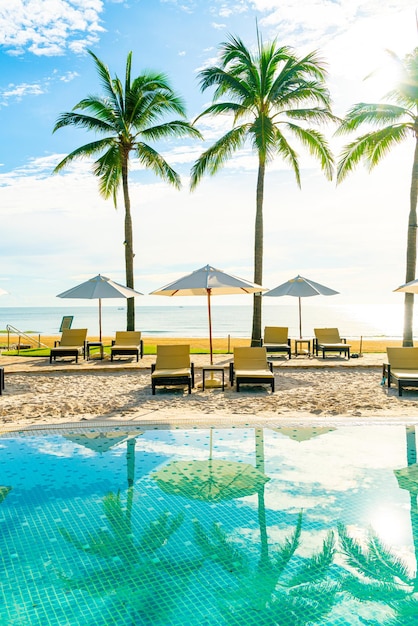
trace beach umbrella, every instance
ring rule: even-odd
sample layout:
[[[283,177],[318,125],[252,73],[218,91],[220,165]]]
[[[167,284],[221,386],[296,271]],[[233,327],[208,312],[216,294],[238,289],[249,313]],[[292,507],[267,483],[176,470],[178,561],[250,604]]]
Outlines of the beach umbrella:
[[[301,299],[304,297],[310,297],[320,295],[329,296],[338,294],[338,292],[299,275],[294,278],[263,294],[265,296],[279,297],[284,296],[292,296],[298,298],[299,310],[299,329],[300,339],[302,339],[302,326]]]
[[[62,298],[87,299],[98,299],[99,303],[99,339],[102,340],[102,322],[101,303],[102,299],[115,298],[132,298],[143,294],[120,284],[100,274],[56,296]]]
[[[208,265],[205,266],[163,287],[152,292],[150,295],[176,296],[207,296],[210,355],[210,364],[213,365],[212,328],[211,311],[211,296],[216,295],[250,294],[267,290],[256,284],[234,276]]]
[[[417,294],[418,292],[418,279],[409,282],[402,285],[393,291],[396,292],[400,292]]]
[[[309,440],[313,438],[336,430],[336,428],[332,427],[320,427],[315,426],[311,427],[298,427],[292,428],[288,427],[272,428],[272,430],[276,432],[284,435],[296,441],[301,442]]]
[[[136,429],[130,429],[129,431],[113,430],[104,431],[100,430],[96,430],[66,434],[63,434],[64,438],[98,453],[103,453],[121,443],[137,437],[144,434],[144,432],[138,428]]]
[[[212,428],[210,434],[210,451],[209,460],[171,461],[151,476],[163,491],[170,495],[182,496],[190,499],[211,502],[225,501],[254,494],[260,490],[269,479],[266,475],[252,465],[234,461],[212,459]]]

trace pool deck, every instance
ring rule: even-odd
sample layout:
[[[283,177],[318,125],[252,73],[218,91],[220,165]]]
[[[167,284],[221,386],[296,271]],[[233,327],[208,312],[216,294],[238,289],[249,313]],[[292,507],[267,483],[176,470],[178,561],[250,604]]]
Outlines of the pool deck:
[[[72,358],[60,359],[49,364],[49,358],[18,356],[6,356],[0,355],[0,367],[4,367],[6,373],[40,373],[85,371],[116,371],[136,369],[142,370],[146,369],[150,370],[152,365],[155,361],[155,355],[146,355],[137,363],[134,359],[126,358],[115,360],[111,362],[109,358],[102,360],[95,355],[89,361],[79,357],[78,364]],[[358,358],[352,358],[348,359],[338,355],[327,356],[324,360],[321,356],[308,357],[304,355],[294,356],[289,360],[285,357],[275,357],[269,354],[269,359],[273,364],[273,368],[302,368],[317,369],[341,367],[348,368],[371,368],[380,369],[387,358],[385,353],[366,353]],[[214,366],[228,367],[233,358],[233,354],[215,354],[213,358]],[[205,354],[192,354],[191,359],[197,370],[209,365],[209,356]]]

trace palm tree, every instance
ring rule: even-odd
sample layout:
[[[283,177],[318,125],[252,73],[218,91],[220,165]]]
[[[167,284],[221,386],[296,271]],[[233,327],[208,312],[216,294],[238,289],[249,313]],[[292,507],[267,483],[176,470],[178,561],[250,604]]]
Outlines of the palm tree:
[[[258,171],[256,193],[256,208],[254,254],[254,282],[262,285],[263,271],[263,203],[265,176],[268,163],[278,156],[293,169],[299,188],[300,184],[299,156],[287,138],[296,138],[317,159],[328,178],[332,177],[333,159],[324,136],[318,130],[307,127],[311,123],[322,123],[333,119],[330,107],[329,93],[325,85],[325,68],[315,51],[300,58],[287,46],[278,46],[276,40],[264,45],[257,31],[257,48],[255,53],[251,52],[238,37],[230,36],[228,41],[220,45],[220,65],[207,68],[199,72],[201,91],[214,86],[213,103],[200,114],[197,119],[209,115],[215,116],[229,114],[232,118],[232,129],[219,139],[198,158],[192,169],[191,186],[193,190],[205,173],[215,174],[235,152],[249,142],[258,157]],[[260,342],[261,335],[261,294],[255,294],[253,308],[252,346]]]
[[[357,103],[349,110],[337,132],[341,134],[352,132],[365,125],[373,128],[344,147],[338,167],[337,181],[341,182],[355,167],[360,161],[364,161],[371,171],[391,149],[402,142],[412,139],[414,147],[410,192],[410,202],[408,222],[406,264],[406,283],[415,279],[417,250],[417,216],[418,180],[418,48],[401,60],[392,54],[401,67],[401,81],[386,97],[395,104]],[[413,294],[405,293],[404,325],[403,334],[403,347],[413,346],[413,318],[414,298]]]
[[[128,184],[129,160],[132,152],[143,167],[150,169],[159,177],[177,188],[181,186],[180,177],[157,151],[148,143],[172,137],[201,137],[200,132],[185,120],[185,107],[182,100],[173,90],[164,74],[151,72],[144,73],[131,80],[132,51],[127,56],[124,86],[118,77],[112,79],[108,67],[91,52],[104,92],[103,96],[88,96],[73,107],[73,111],[63,113],[59,116],[53,132],[68,125],[94,132],[102,138],[79,147],[64,158],[54,169],[55,174],[75,160],[84,158],[97,157],[93,165],[93,172],[99,179],[99,192],[106,199],[112,196],[117,207],[117,194],[122,184],[125,212],[124,234],[126,285],[134,289],[133,250],[133,237],[130,198]],[[127,330],[135,330],[135,320],[134,297],[127,300]],[[181,119],[163,121],[166,115],[177,114]]]

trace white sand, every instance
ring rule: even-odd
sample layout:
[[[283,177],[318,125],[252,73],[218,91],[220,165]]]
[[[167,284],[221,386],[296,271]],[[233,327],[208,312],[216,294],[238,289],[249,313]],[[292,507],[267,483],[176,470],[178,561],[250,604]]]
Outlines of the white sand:
[[[225,391],[218,389],[202,390],[196,386],[191,395],[181,388],[158,389],[154,397],[151,393],[149,365],[153,359],[149,357],[150,363],[110,364],[104,370],[101,362],[82,363],[78,367],[73,364],[49,364],[40,360],[5,362],[0,361],[6,372],[6,388],[0,400],[0,421],[8,427],[49,424],[59,424],[89,420],[113,421],[117,420],[134,422],[185,419],[193,424],[204,419],[220,419],[224,416],[248,419],[252,417],[259,421],[280,420],[289,418],[322,422],[337,418],[350,423],[383,418],[408,419],[418,418],[418,391],[407,392],[399,398],[395,387],[381,386],[381,367],[379,361],[366,367],[363,361],[340,362],[336,360],[325,366],[319,359],[317,363],[307,359],[288,361],[275,367],[276,390],[273,395],[268,387],[243,387],[239,393],[228,385],[227,369]],[[197,363],[196,384],[201,380],[201,371]],[[230,357],[217,357],[225,366]]]

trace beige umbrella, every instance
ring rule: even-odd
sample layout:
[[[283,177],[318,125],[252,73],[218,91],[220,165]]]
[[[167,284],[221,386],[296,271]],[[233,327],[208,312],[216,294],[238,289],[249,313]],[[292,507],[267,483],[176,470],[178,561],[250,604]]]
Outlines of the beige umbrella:
[[[101,301],[105,298],[132,298],[143,294],[120,284],[106,277],[99,274],[85,282],[57,295],[57,297],[63,298],[86,299],[99,299],[99,339],[102,340],[102,324]]]
[[[266,289],[259,285],[226,273],[209,265],[205,266],[163,287],[152,292],[150,295],[178,296],[207,296],[209,332],[210,356],[210,364],[213,365],[212,329],[211,310],[211,296],[216,295],[251,294],[266,291]]]
[[[301,442],[309,440],[317,436],[336,430],[336,428],[332,427],[318,427],[314,426],[312,427],[298,427],[292,428],[288,427],[278,428],[272,428],[272,430],[276,432],[284,435],[296,441]]]
[[[258,492],[269,479],[263,472],[249,464],[212,458],[213,442],[211,428],[210,433],[210,445],[209,460],[171,461],[151,476],[166,494],[181,496],[195,500],[210,502],[224,501],[251,495]]]
[[[299,310],[299,329],[300,339],[302,339],[302,323],[301,300],[302,297],[310,297],[318,295],[330,296],[331,295],[337,295],[339,292],[322,285],[299,275],[294,278],[289,280],[264,294],[266,296],[278,297],[286,295],[296,297],[298,298]]]

